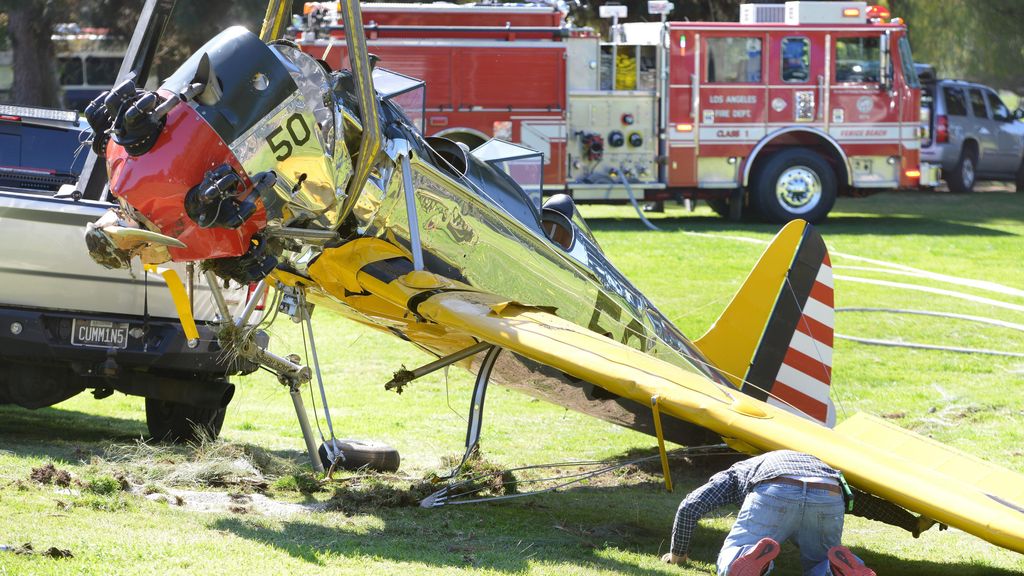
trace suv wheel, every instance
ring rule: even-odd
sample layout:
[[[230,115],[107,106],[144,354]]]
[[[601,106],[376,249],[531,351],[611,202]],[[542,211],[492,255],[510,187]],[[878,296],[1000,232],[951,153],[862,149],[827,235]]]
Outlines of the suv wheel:
[[[172,402],[146,397],[145,404],[148,429],[152,437],[157,440],[183,443],[217,438],[221,430],[226,412],[226,408],[210,408]]]
[[[956,193],[971,193],[975,184],[977,160],[977,154],[971,147],[965,147],[956,166],[947,179],[948,184],[951,192]]]
[[[794,148],[784,150],[772,156],[758,173],[757,181],[753,183],[753,197],[757,210],[766,220],[777,223],[783,223],[799,218],[815,224],[823,220],[834,206],[837,193],[836,176],[830,165],[819,155],[811,150],[803,148]]]

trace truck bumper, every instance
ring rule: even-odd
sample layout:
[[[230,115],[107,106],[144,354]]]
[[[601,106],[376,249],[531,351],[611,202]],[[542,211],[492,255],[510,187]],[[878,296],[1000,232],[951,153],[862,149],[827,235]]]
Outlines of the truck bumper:
[[[218,343],[214,329],[207,325],[199,325],[200,343],[194,348],[189,348],[180,324],[176,320],[128,318],[113,316],[0,307],[0,360],[16,362],[45,363],[49,365],[69,365],[78,375],[114,378],[122,371],[204,375],[208,377],[220,377],[250,371],[255,368],[230,363]],[[88,321],[107,322],[128,334],[120,346],[84,345],[72,336],[73,328]]]
[[[922,162],[920,166],[920,172],[921,172],[919,185],[922,187],[935,187],[939,184],[941,176],[941,165],[926,162]]]

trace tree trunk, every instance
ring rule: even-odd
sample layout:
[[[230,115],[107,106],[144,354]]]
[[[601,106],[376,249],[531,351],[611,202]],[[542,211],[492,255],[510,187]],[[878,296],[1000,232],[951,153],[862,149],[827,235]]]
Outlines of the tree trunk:
[[[21,2],[12,3],[8,11],[8,31],[13,53],[13,74],[12,97],[15,104],[61,108],[61,97],[55,65],[54,47],[51,38],[53,27],[51,11],[47,9],[48,2],[44,0],[26,0]]]

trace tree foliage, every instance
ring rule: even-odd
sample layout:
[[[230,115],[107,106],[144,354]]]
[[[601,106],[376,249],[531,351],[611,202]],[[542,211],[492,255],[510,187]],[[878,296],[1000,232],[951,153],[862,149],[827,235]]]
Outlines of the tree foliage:
[[[933,64],[941,76],[962,78],[982,82],[998,88],[1024,93],[1024,36],[1018,29],[1024,19],[1024,0],[878,0],[908,22],[915,60]],[[0,40],[5,41],[14,53],[14,74],[13,99],[19,103],[54,106],[59,104],[55,51],[49,32],[57,22],[76,22],[84,26],[109,28],[111,37],[120,39],[126,44],[134,29],[144,0],[0,0]],[[158,77],[163,78],[216,33],[230,25],[240,24],[256,30],[266,7],[266,0],[179,0],[157,55],[155,70]],[[674,20],[709,21],[736,21],[743,1],[759,3],[772,0],[675,0],[675,9],[670,18]],[[599,6],[609,0],[592,0],[573,15],[577,23],[605,29],[609,23],[597,17]],[[629,10],[627,21],[658,20],[647,14],[646,0],[620,0]],[[303,0],[293,0],[293,13],[301,12]]]
[[[109,29],[108,37],[122,48],[126,46],[136,26],[144,0],[0,0],[0,23],[7,22],[4,32],[13,52],[14,76],[11,99],[18,104],[60,107],[60,97],[55,47],[51,37],[54,25],[63,22],[73,22],[83,26]],[[158,50],[154,67],[158,79],[166,77],[185,59],[219,31],[236,24],[258,31],[267,5],[266,0],[178,0]],[[302,5],[301,0],[292,6],[301,14]]]
[[[1024,3],[1019,0],[945,0],[938,2],[931,0],[888,0],[893,15],[903,17],[908,24],[910,40],[916,61],[932,64],[941,77],[960,78],[984,83],[994,87],[1024,93],[1024,36],[1019,28],[1024,20]]]
[[[7,39],[11,47],[14,76],[12,87],[12,98],[15,103],[59,107],[60,101],[55,64],[55,54],[50,37],[53,25],[66,8],[65,3],[58,0],[1,0],[0,8],[7,16],[8,30]]]

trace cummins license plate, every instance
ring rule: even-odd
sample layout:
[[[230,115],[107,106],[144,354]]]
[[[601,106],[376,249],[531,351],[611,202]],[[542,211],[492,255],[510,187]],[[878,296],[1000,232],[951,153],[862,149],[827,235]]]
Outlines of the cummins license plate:
[[[76,346],[80,346],[127,349],[129,324],[98,320],[86,320],[74,319],[72,328],[71,343]]]

